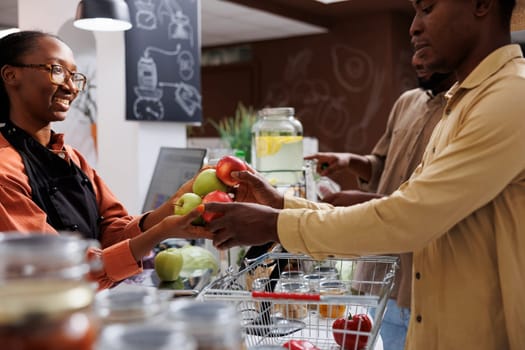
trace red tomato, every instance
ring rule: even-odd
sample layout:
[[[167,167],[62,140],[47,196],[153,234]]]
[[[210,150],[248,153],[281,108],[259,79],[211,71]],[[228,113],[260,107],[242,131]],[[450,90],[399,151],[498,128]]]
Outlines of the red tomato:
[[[332,325],[332,330],[335,341],[344,349],[353,350],[353,349],[362,349],[366,346],[368,339],[368,335],[363,335],[351,334],[344,331],[348,330],[364,332],[370,332],[372,328],[372,323],[369,317],[365,314],[357,314],[352,317],[349,315],[348,319],[342,318],[335,320]],[[356,340],[357,342],[357,348],[356,347]]]

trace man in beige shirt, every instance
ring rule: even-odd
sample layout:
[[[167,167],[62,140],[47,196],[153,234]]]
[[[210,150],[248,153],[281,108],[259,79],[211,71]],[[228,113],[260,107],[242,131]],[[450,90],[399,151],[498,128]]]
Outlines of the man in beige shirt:
[[[420,87],[407,91],[400,96],[391,110],[384,133],[369,155],[364,156],[352,153],[319,153],[306,157],[306,159],[317,159],[318,170],[329,177],[331,173],[347,168],[356,175],[360,189],[368,192],[350,190],[331,194],[323,198],[324,202],[337,206],[347,206],[388,195],[395,191],[402,183],[408,179],[419,163],[434,127],[441,118],[446,103],[444,95],[455,81],[455,74],[444,74],[428,72],[415,57],[412,64],[415,67]],[[410,313],[410,306],[412,274],[412,253],[399,254],[399,268],[396,273],[394,285],[380,330],[385,350],[399,350],[404,348]],[[386,274],[375,271],[371,264],[358,264],[355,275],[356,280],[367,281],[382,281]]]
[[[211,222],[207,229],[215,234],[214,243],[218,248],[278,241],[290,252],[308,254],[318,259],[334,256],[413,252],[414,274],[410,322],[406,348],[410,350],[497,349],[525,350],[525,299],[522,291],[525,284],[525,146],[525,62],[519,45],[510,45],[510,18],[515,4],[514,0],[414,0],[415,15],[410,31],[416,54],[431,71],[454,71],[458,82],[446,94],[447,104],[443,117],[434,130],[421,163],[408,181],[390,196],[349,207],[332,207],[294,198],[283,198],[259,176],[244,172],[235,173],[242,182],[238,200],[250,200],[265,204],[244,203],[206,204],[206,210],[225,213],[222,217]]]

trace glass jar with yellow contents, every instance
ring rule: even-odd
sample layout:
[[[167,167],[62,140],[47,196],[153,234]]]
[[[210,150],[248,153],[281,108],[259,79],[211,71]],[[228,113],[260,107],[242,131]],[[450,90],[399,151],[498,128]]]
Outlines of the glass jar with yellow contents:
[[[320,283],[320,295],[342,295],[346,294],[346,285],[344,282],[337,280],[327,280]],[[319,315],[324,318],[340,318],[345,316],[346,308],[346,304],[319,304]]]
[[[265,108],[258,112],[258,119],[252,128],[252,162],[255,169],[261,173],[275,186],[287,186],[295,184],[301,181],[303,166],[303,131],[302,124],[294,117],[294,108],[285,107],[281,108]]]

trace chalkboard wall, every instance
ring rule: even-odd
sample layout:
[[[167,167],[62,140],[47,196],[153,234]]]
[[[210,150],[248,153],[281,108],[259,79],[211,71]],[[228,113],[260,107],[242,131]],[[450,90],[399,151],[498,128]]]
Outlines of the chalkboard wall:
[[[140,121],[170,121],[194,123],[201,123],[202,117],[200,63],[200,0],[127,0],[133,27],[125,33],[126,55],[126,119]]]

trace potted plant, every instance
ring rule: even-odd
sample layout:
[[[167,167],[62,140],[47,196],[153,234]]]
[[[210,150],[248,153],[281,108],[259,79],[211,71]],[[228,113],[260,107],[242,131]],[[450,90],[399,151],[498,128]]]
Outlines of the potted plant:
[[[240,102],[239,102],[233,117],[227,117],[219,121],[218,123],[212,120],[210,122],[218,132],[222,140],[227,143],[231,149],[243,151],[246,162],[251,164],[251,129],[257,118],[257,114],[253,107],[246,107]]]

